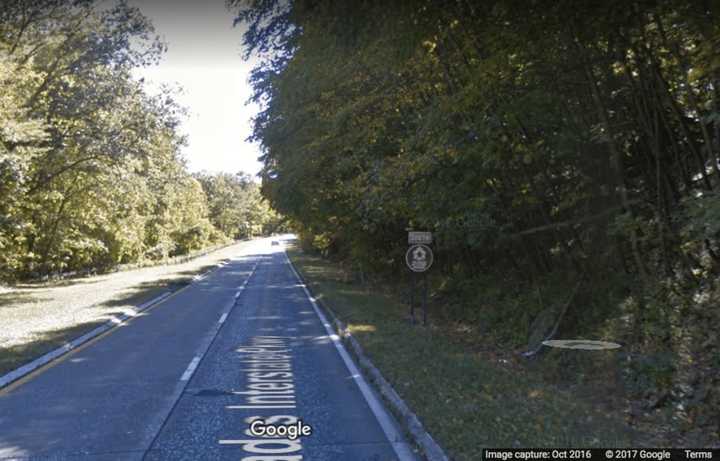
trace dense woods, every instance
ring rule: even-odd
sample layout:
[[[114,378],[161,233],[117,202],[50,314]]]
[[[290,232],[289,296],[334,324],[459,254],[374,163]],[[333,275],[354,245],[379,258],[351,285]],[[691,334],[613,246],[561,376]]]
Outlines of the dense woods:
[[[556,337],[607,339],[624,345],[617,362],[623,389],[633,402],[625,417],[638,425],[644,410],[666,418],[660,437],[663,442],[718,440],[720,389],[718,285],[720,214],[720,4],[715,1],[439,1],[357,2],[253,0],[228,2],[245,28],[246,51],[264,58],[253,74],[254,98],[264,109],[255,119],[253,138],[263,143],[263,192],[276,210],[293,220],[305,246],[345,262],[362,279],[397,280],[402,273],[407,229],[432,231],[436,237],[433,300],[438,317],[504,349],[533,351],[557,324]],[[606,365],[597,361],[591,373]]]
[[[169,89],[152,96],[143,90],[143,83],[132,78],[132,68],[156,63],[166,48],[154,34],[152,24],[137,10],[120,1],[103,9],[89,1],[14,0],[4,1],[0,10],[0,282],[72,271],[109,268],[118,264],[161,259],[258,233],[278,219],[259,196],[259,186],[244,175],[190,175],[179,152],[184,140],[177,130],[185,110],[176,104]]]

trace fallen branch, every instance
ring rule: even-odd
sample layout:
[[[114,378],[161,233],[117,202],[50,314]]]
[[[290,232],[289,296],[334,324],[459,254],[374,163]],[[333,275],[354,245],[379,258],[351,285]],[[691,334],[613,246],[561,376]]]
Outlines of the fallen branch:
[[[549,224],[521,231],[508,235],[507,238],[513,238],[536,233],[584,223],[599,219],[623,209],[630,205],[641,203],[643,201],[639,199],[635,199],[633,200],[628,200],[625,205],[614,206],[592,215],[556,223]]]
[[[581,277],[577,284],[575,286],[568,300],[565,304],[562,310],[555,323],[553,328],[544,340],[539,343],[537,347],[533,350],[520,353],[523,357],[528,358],[534,356],[540,351],[542,347],[544,342],[552,339],[556,333],[563,318],[568,310],[574,299],[585,277]]]

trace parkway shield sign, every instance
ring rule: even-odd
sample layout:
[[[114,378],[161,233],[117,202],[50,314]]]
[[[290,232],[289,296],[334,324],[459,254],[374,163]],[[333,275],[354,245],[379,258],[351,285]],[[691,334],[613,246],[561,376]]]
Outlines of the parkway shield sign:
[[[406,253],[406,265],[414,272],[424,272],[429,269],[433,262],[433,254],[430,248],[423,244],[418,244],[410,246]]]

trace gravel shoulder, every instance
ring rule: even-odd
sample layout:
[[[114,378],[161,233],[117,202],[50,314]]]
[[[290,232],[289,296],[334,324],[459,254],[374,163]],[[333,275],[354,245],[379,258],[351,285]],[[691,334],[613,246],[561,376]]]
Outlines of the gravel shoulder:
[[[249,248],[253,241],[242,241],[180,264],[155,266],[40,285],[26,284],[0,290],[0,375],[10,371],[82,334],[116,315],[128,313],[131,308],[168,290],[173,290],[189,283],[192,277]]]

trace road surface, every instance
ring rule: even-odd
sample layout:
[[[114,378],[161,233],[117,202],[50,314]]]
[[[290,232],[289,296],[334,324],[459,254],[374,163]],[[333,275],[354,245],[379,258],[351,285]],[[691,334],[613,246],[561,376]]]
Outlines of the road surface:
[[[0,459],[185,460],[376,460],[415,459],[393,420],[360,375],[314,305],[290,265],[283,250],[265,238],[208,275],[135,318],[10,387],[0,391]],[[250,423],[256,420],[260,431],[263,425],[308,426],[312,434],[293,439],[290,435],[269,437],[250,430]]]

